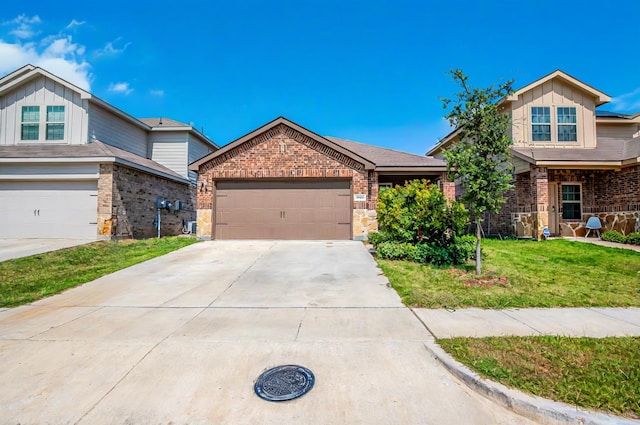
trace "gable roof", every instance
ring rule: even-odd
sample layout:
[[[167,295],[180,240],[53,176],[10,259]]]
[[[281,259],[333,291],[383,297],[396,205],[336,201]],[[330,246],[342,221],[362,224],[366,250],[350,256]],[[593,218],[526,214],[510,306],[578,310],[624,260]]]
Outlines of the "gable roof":
[[[260,135],[282,124],[283,124],[300,133],[346,156],[363,165],[365,169],[374,169],[374,163],[332,141],[313,132],[291,121],[284,117],[280,116],[272,121],[224,146],[218,150],[192,163],[189,167],[190,170],[197,171],[200,166],[226,153]]]
[[[71,162],[88,162],[97,163],[112,162],[131,167],[183,183],[190,183],[184,177],[170,169],[152,160],[95,140],[89,144],[75,145],[0,145],[0,163],[43,162],[56,162],[60,163]]]
[[[596,107],[611,101],[611,97],[608,95],[583,82],[559,69],[521,88],[505,98],[504,101],[517,101],[518,96],[530,90],[547,82],[557,78],[562,80],[573,86],[578,88],[594,97],[596,100]]]
[[[147,131],[178,130],[188,130],[208,144],[216,148],[219,148],[213,141],[190,125],[166,118],[160,118],[138,119],[134,117],[83,89],[53,74],[42,68],[28,64],[8,74],[0,79],[0,96],[13,89],[31,80],[42,76],[52,80],[80,94],[81,99],[85,99],[105,109],[132,124]],[[166,127],[170,124],[172,128],[164,128],[159,127],[161,119]]]
[[[389,169],[399,170],[400,168],[409,170],[425,168],[446,170],[446,164],[444,161],[428,156],[417,155],[391,149],[361,143],[333,137],[326,137],[326,138],[367,159],[375,164],[375,169],[378,171]]]

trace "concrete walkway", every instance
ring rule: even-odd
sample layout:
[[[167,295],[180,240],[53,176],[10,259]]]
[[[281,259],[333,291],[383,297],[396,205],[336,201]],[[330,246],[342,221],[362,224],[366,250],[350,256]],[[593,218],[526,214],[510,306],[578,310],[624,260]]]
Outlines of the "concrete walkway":
[[[562,238],[571,241],[589,243],[608,247],[632,250],[640,253],[640,246],[638,245],[624,244],[612,242],[604,241],[599,238],[569,237]]]
[[[364,246],[358,242],[215,241],[197,244],[118,272],[34,304],[0,312],[0,404],[0,424],[268,424],[531,424],[535,423],[487,399],[456,379],[427,348],[435,339],[393,291]],[[311,393],[286,403],[265,402],[253,393],[253,382],[266,368],[295,363],[312,369],[317,380]]]
[[[454,310],[432,309],[414,309],[415,313],[436,338],[465,337],[481,337],[513,335],[517,336],[548,335],[575,336],[575,337],[640,336],[640,308],[547,308],[488,310],[473,308]]]

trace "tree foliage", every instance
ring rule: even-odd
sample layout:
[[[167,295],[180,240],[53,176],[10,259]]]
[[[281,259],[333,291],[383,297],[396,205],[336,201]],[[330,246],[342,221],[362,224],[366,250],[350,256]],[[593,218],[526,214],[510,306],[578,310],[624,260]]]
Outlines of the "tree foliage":
[[[504,192],[512,187],[512,167],[509,161],[509,147],[513,144],[509,135],[510,117],[500,105],[500,100],[512,93],[512,80],[486,88],[473,88],[462,70],[456,69],[449,72],[461,90],[451,99],[443,98],[443,108],[449,110],[445,117],[453,127],[458,128],[460,141],[444,152],[451,178],[459,183],[463,191],[462,200],[472,213],[476,224],[476,273],[481,274],[480,244],[481,240],[481,216],[486,211],[496,214],[505,202]]]

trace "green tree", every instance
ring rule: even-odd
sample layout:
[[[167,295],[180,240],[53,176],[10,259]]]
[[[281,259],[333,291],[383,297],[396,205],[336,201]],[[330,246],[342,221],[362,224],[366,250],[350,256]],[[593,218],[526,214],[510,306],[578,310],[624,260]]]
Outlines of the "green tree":
[[[500,100],[513,92],[512,87],[513,80],[486,88],[472,88],[463,70],[455,69],[449,72],[454,80],[460,87],[461,91],[455,94],[453,99],[443,98],[443,108],[449,110],[445,117],[454,128],[460,129],[459,137],[461,141],[443,152],[451,178],[459,183],[463,191],[462,201],[470,210],[474,218],[476,226],[476,273],[481,275],[481,226],[483,212],[498,213],[505,201],[504,192],[512,187],[512,167],[509,161],[509,151],[512,141],[509,135],[510,117],[501,107]]]

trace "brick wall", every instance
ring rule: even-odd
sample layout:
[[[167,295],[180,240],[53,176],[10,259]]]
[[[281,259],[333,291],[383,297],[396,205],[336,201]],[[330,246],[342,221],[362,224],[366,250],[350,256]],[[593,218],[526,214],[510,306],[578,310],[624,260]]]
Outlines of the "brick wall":
[[[197,199],[198,223],[198,237],[208,238],[213,236],[213,230],[211,212],[215,207],[213,203],[216,180],[226,179],[237,180],[248,179],[252,180],[269,179],[301,179],[305,178],[326,179],[351,179],[354,194],[367,194],[367,202],[353,202],[353,209],[367,209],[377,201],[377,175],[364,169],[363,165],[315,140],[285,125],[280,125],[263,133],[201,166],[198,180]]]
[[[176,212],[161,210],[161,236],[177,235],[182,233],[183,221],[195,220],[194,200],[195,196],[195,188],[187,184],[183,184],[127,167],[111,164],[101,164],[100,169],[100,175],[98,183],[98,231],[101,236],[111,238],[147,238],[157,236],[157,230],[153,224],[157,216],[155,203],[158,196],[174,201],[179,200],[184,201],[184,210]]]

